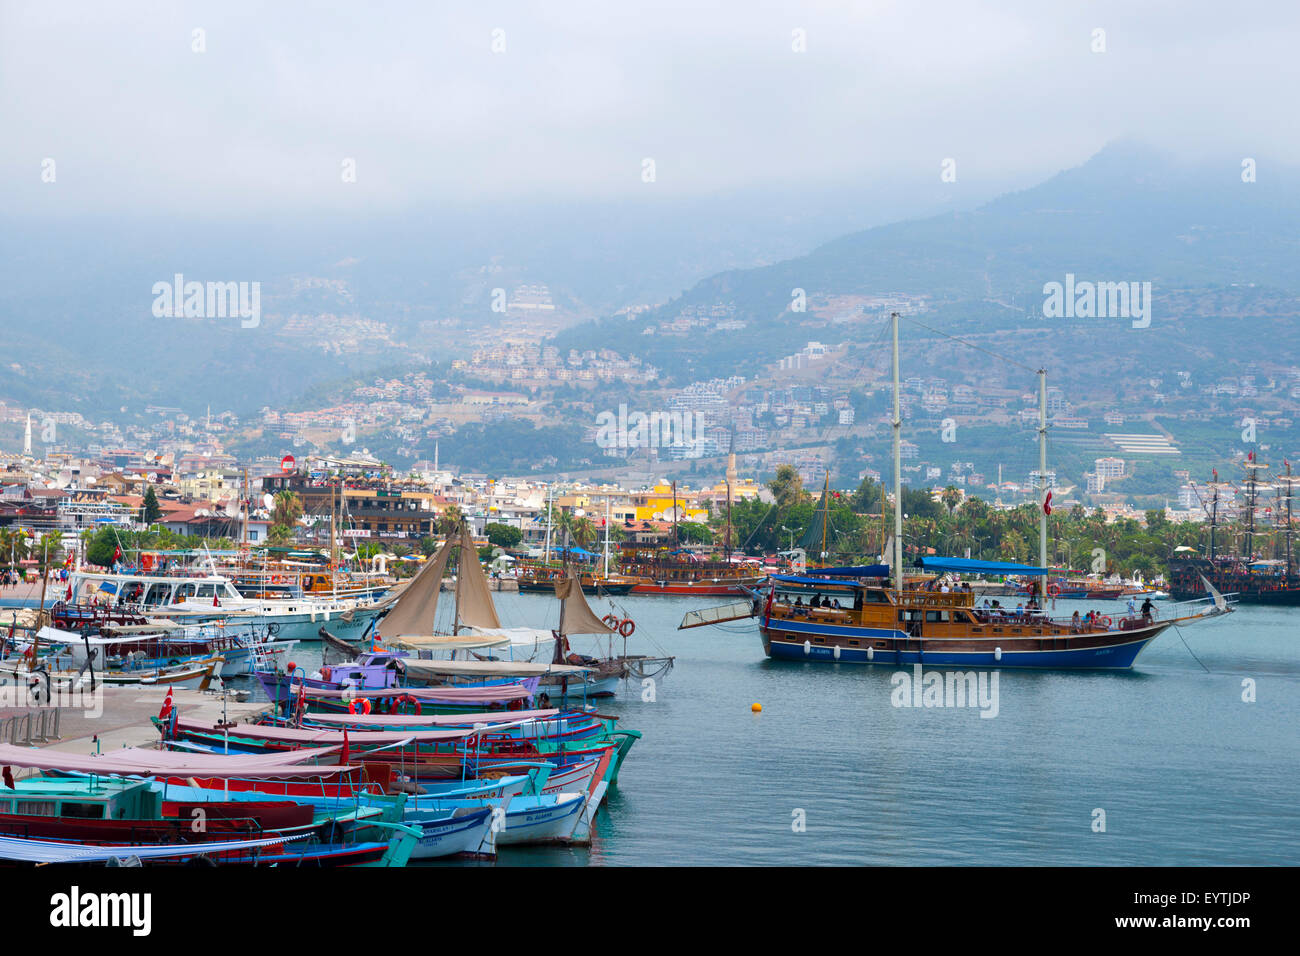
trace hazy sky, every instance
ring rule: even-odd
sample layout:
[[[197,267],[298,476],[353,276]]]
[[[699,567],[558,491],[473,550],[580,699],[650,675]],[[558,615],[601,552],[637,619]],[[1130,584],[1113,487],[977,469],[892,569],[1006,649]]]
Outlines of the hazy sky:
[[[1294,2],[1092,2],[944,0],[899,2],[463,2],[81,2],[0,0],[0,206],[19,211],[164,213],[203,217],[333,208],[380,209],[433,201],[690,197],[730,190],[858,187],[933,175],[937,187],[942,159],[954,157],[959,182],[1006,180],[1031,185],[1059,169],[1079,164],[1109,140],[1132,136],[1189,156],[1297,158],[1300,125],[1295,122],[1300,5]],[[341,181],[346,159],[356,160],[356,183]],[[46,158],[55,160],[55,183],[40,181]],[[641,181],[645,158],[655,160],[655,183]],[[1105,29],[1105,53],[1092,52],[1095,28]],[[806,52],[792,50],[795,29],[806,31]],[[193,30],[203,29],[206,52],[193,52]]]

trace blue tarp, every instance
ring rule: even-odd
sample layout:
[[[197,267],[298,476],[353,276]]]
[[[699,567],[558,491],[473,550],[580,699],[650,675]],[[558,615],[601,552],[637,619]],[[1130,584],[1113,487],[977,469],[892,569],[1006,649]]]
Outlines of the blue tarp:
[[[571,555],[575,555],[585,557],[595,557],[593,553],[576,546],[567,549],[553,546],[552,551],[556,554],[562,554],[567,553]]]
[[[879,564],[877,565],[808,569],[807,574],[846,577],[862,577],[885,578],[890,577],[889,565]]]
[[[1049,573],[1047,568],[1007,562],[986,561],[969,559],[940,557],[923,557],[917,560],[917,566],[930,571],[970,574],[1023,575],[1041,576]]]
[[[784,575],[772,575],[771,577],[778,582],[807,584],[821,586],[829,586],[852,587],[856,586],[856,582],[848,581],[841,581],[829,580],[825,578]]]

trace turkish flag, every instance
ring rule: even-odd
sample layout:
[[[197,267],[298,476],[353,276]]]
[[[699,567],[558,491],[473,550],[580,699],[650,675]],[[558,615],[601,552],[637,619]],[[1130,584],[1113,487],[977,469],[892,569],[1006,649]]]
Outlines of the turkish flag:
[[[1052,492],[1049,490],[1044,500],[1043,506],[1043,510],[1046,515],[1050,516],[1052,509],[1051,505],[1052,497]]]
[[[170,685],[158,716],[159,721],[166,720],[171,712],[173,707],[173,689]]]
[[[112,561],[116,562],[122,558],[122,551],[120,546],[116,546]]]

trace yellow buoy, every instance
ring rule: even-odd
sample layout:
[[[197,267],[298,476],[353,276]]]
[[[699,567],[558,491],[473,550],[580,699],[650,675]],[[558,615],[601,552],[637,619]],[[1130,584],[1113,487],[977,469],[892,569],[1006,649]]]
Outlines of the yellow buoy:
[[[751,712],[757,713],[762,711],[762,704],[756,702],[751,705]]]

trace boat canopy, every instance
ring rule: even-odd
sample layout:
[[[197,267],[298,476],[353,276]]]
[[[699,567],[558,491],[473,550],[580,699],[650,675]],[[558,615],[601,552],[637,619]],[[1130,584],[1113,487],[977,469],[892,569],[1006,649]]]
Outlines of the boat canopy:
[[[443,661],[405,658],[403,663],[409,676],[474,676],[497,677],[530,677],[550,674],[565,675],[582,675],[594,668],[544,662],[459,660]],[[481,690],[499,693],[507,691],[508,687],[488,687]],[[445,691],[453,688],[427,688],[431,690]]]
[[[405,635],[394,638],[385,639],[384,643],[390,647],[411,650],[465,650],[494,648],[511,644],[510,636],[486,634],[477,632],[467,635],[431,635],[425,636]]]
[[[14,837],[0,837],[0,860],[37,863],[83,863],[131,859],[160,859],[224,853],[273,846],[304,839],[311,834],[297,834],[247,840],[176,844],[134,844],[89,846]]]
[[[1016,563],[942,557],[920,557],[917,562],[917,566],[929,571],[971,574],[1013,575],[1043,576],[1049,573],[1049,569]]]
[[[888,564],[877,564],[873,565],[807,569],[806,573],[810,575],[822,575],[844,577],[862,577],[885,578],[890,577],[890,569]]]
[[[557,709],[552,708],[473,714],[429,714],[423,715],[401,714],[370,714],[366,715],[323,713],[311,713],[307,719],[313,724],[355,727],[379,727],[383,728],[404,727],[417,727],[471,726],[477,723],[486,723],[489,731],[495,726],[552,718],[561,712]]]
[[[826,587],[835,587],[850,588],[856,586],[856,582],[850,581],[838,581],[830,578],[786,575],[771,575],[772,579],[779,582],[805,584]]]
[[[291,754],[236,755],[145,750],[134,748],[124,748],[96,756],[0,744],[0,765],[22,767],[56,772],[111,776],[180,776],[202,778],[308,778],[331,777],[354,769],[345,765],[309,766],[306,761],[334,754],[338,748],[334,747],[301,750]]]
[[[334,730],[317,728],[241,724],[228,729],[231,737],[274,743],[316,744],[324,746],[340,746],[344,743],[343,732]],[[353,744],[363,744],[379,746],[434,743],[461,740],[474,732],[465,728],[444,730],[415,730],[403,733],[376,731],[356,731],[350,733],[349,742]],[[177,730],[212,735],[223,735],[223,728],[209,724],[181,719],[177,721]],[[335,769],[318,767],[314,769],[318,772]]]

